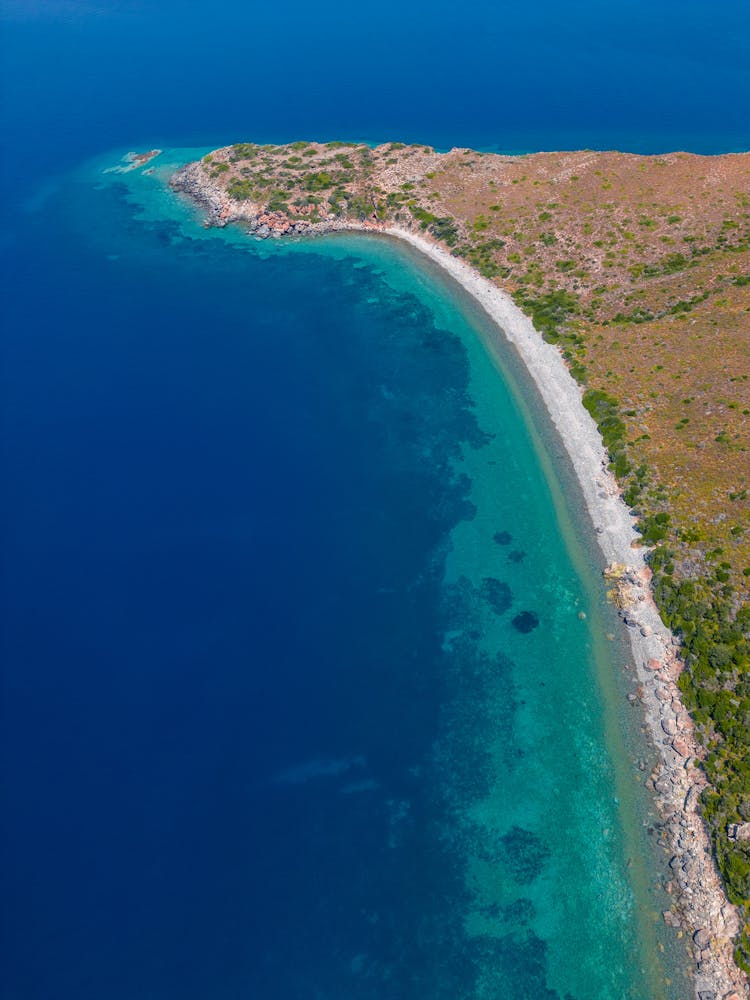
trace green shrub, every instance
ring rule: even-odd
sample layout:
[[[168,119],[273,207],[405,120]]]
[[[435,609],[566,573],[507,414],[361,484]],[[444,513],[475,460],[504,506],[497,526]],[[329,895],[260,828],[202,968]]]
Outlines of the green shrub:
[[[259,147],[251,143],[234,144],[231,148],[230,158],[234,161],[253,159],[259,154]]]
[[[267,203],[267,211],[287,213],[289,212],[289,206],[281,193],[275,192]]]
[[[305,177],[302,183],[302,187],[308,191],[316,191],[325,190],[333,187],[334,181],[330,173],[323,171],[319,171],[310,174]]]
[[[228,185],[227,190],[230,196],[235,199],[242,201],[251,199],[253,195],[252,188],[249,180],[243,179],[233,178]]]
[[[669,535],[670,515],[666,512],[658,512],[658,513],[646,516],[639,522],[638,527],[643,539],[646,544],[653,545],[665,540]]]
[[[414,203],[409,205],[409,208],[413,217],[419,222],[422,229],[426,229],[429,226],[437,221],[437,217],[433,214]]]
[[[556,290],[534,297],[527,295],[525,291],[519,291],[514,294],[515,301],[523,310],[529,314],[536,329],[541,333],[545,340],[551,343],[559,343],[563,327],[580,310],[577,298],[572,294],[562,290]]]
[[[619,415],[619,404],[617,399],[602,390],[588,389],[583,396],[583,404],[595,421],[602,437],[603,442],[609,453],[610,461],[610,467],[618,477],[624,477],[630,470],[630,465],[626,453],[625,438],[626,430],[625,425]]]
[[[458,230],[456,225],[452,218],[448,217],[435,218],[429,227],[430,231],[435,237],[452,247],[456,244],[458,237]]]

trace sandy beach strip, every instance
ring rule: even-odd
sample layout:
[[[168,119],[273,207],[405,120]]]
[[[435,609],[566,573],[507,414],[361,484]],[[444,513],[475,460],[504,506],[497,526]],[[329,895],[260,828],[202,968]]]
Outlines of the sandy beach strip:
[[[565,448],[581,488],[596,537],[607,564],[606,574],[630,641],[638,687],[631,700],[643,704],[647,726],[661,760],[647,783],[653,789],[672,854],[669,866],[672,873],[668,888],[675,905],[663,915],[666,922],[690,935],[695,963],[695,990],[698,1000],[736,1000],[750,995],[747,978],[734,962],[732,939],[741,926],[736,908],[728,902],[712,853],[708,832],[698,810],[698,798],[707,781],[699,767],[702,752],[690,717],[681,702],[676,682],[682,667],[678,656],[679,642],[664,625],[652,597],[650,574],[631,512],[623,500],[596,424],[582,403],[583,390],[571,375],[558,348],[545,342],[532,323],[507,294],[468,265],[428,239],[400,227],[383,227],[379,231],[404,241],[438,265],[470,294],[517,350],[536,387]]]

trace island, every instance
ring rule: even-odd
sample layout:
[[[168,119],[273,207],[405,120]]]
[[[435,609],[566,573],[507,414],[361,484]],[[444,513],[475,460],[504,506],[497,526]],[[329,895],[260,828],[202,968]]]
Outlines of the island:
[[[131,171],[141,169],[162,153],[161,149],[154,149],[142,152],[137,152],[133,151],[129,152],[123,156],[119,164],[110,167],[104,172],[113,173],[127,173]]]
[[[657,156],[585,151],[503,155],[458,148],[442,153],[421,145],[297,141],[282,146],[241,143],[216,150],[174,173],[170,186],[202,206],[208,226],[241,225],[252,238],[303,238],[343,230],[380,233],[407,241],[438,264],[476,298],[520,353],[569,454],[604,555],[609,591],[630,638],[638,684],[629,701],[642,711],[661,761],[647,780],[659,804],[672,875],[666,887],[675,902],[663,920],[692,939],[698,997],[733,999],[746,995],[750,956],[750,391],[750,152],[706,157],[680,152]]]

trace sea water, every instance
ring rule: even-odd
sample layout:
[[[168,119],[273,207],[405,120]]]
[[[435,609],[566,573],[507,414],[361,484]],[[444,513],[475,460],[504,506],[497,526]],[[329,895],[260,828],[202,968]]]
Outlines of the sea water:
[[[658,858],[643,853],[648,803],[637,794],[636,765],[612,706],[622,657],[603,635],[608,623],[596,554],[581,547],[586,524],[559,485],[566,472],[539,435],[495,332],[426,264],[394,243],[353,236],[284,244],[255,242],[239,230],[205,231],[197,211],[172,195],[164,183],[174,165],[197,151],[165,151],[152,172],[118,173],[119,153],[89,163],[31,206],[10,261],[4,365],[3,498],[7,677],[6,778],[10,997],[422,998],[645,998],[679,996],[678,956],[663,957],[656,929]],[[42,274],[44,297],[26,294]]]
[[[706,20],[699,5],[609,7],[540,3],[519,8],[379,5],[377,14],[339,5],[174,4],[6,1],[2,6],[3,229],[0,457],[3,874],[2,995],[10,1000],[240,1000],[364,1000],[685,997],[681,955],[660,922],[663,863],[636,759],[648,759],[637,716],[626,704],[626,652],[606,636],[616,628],[604,599],[600,562],[565,462],[516,360],[478,310],[416,254],[384,241],[354,237],[281,245],[257,244],[239,231],[205,231],[199,214],[169,195],[165,175],[191,152],[166,150],[151,175],[107,173],[126,149],[301,137],[398,139],[506,150],[582,146],[715,152],[746,147],[747,6],[729,3]]]

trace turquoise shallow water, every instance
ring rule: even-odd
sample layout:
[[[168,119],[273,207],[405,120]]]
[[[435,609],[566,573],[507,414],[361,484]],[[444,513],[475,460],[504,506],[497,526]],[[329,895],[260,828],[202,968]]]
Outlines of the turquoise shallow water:
[[[200,151],[165,151],[154,174],[105,172],[119,157],[111,153],[43,190],[28,206],[10,287],[31,279],[30,262],[46,254],[46,293],[66,323],[46,324],[19,294],[4,368],[10,375],[4,460],[17,474],[3,517],[17,528],[8,549],[15,583],[4,591],[19,624],[7,638],[15,714],[7,738],[27,760],[8,794],[16,819],[8,834],[19,863],[11,888],[20,915],[13,933],[13,996],[42,997],[54,981],[80,996],[211,996],[405,998],[661,998],[686,996],[674,947],[658,922],[660,859],[646,830],[654,821],[638,783],[634,757],[646,755],[635,719],[622,718],[624,653],[604,636],[614,626],[578,496],[516,360],[474,306],[422,259],[397,243],[352,235],[304,243],[256,243],[239,231],[211,231],[163,186],[172,165]],[[49,959],[32,973],[32,956],[40,947]],[[39,608],[50,628],[34,631]]]

